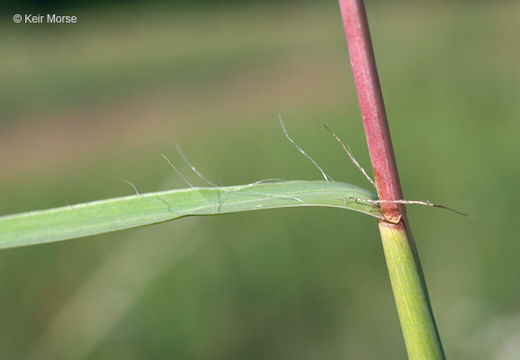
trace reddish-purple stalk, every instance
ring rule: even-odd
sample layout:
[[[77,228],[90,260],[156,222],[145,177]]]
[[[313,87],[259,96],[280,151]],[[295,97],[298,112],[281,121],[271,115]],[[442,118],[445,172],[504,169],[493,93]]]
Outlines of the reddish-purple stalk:
[[[362,0],[339,0],[340,5],[357,92],[365,131],[379,198],[383,200],[402,200],[402,192],[394,153],[381,89],[380,85],[364,7]],[[383,217],[394,223],[403,223],[405,218],[405,207],[401,204],[386,203],[381,205]]]
[[[418,254],[408,225],[404,204],[386,202],[381,204],[381,210],[384,220],[380,220],[379,224],[389,273],[408,353],[410,359],[444,359],[444,354],[435,322]],[[399,200],[403,197],[380,85],[363,0],[339,0],[356,88],[379,199],[385,201]]]

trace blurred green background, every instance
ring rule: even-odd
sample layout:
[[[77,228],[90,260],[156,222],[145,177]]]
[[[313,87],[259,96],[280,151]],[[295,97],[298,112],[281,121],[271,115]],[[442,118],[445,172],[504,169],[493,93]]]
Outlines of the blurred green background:
[[[369,163],[339,12],[335,1],[296,2],[235,2],[181,6],[138,2],[66,9],[66,14],[79,16],[78,25],[15,25],[11,19],[15,11],[3,11],[0,27],[0,215],[134,193],[122,179],[131,180],[141,192],[186,186],[158,154],[164,151],[195,183],[199,183],[175,152],[176,142],[196,166],[214,182],[224,185],[249,183],[263,178],[318,179],[321,174],[283,138],[276,116],[281,113],[292,136],[337,180],[369,187],[321,124],[325,123],[346,140],[363,165]],[[86,239],[0,252],[0,359],[402,359],[406,356],[375,220],[357,213],[312,208],[270,211],[191,219]],[[417,207],[408,210],[448,359],[518,359],[520,351],[519,231],[518,227],[520,102],[519,2],[474,2],[368,1],[367,8],[394,142],[406,199],[429,199],[471,213],[468,219],[444,211]]]

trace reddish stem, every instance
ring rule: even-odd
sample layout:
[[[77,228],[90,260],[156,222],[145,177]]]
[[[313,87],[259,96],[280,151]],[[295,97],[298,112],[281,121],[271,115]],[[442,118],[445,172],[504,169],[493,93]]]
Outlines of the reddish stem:
[[[415,244],[406,224],[406,214],[403,204],[383,203],[381,207],[382,215],[388,222],[380,222],[380,229],[395,299],[408,352],[410,359],[445,359],[435,322],[425,282]],[[402,200],[402,192],[393,149],[369,31],[363,0],[339,0],[357,92],[378,193],[380,200]]]
[[[385,109],[383,98],[378,76],[363,0],[339,0],[355,82],[366,136],[377,188],[378,195],[381,200],[402,200],[402,192]],[[397,223],[406,218],[404,205],[387,203],[382,205],[382,215],[392,223]]]

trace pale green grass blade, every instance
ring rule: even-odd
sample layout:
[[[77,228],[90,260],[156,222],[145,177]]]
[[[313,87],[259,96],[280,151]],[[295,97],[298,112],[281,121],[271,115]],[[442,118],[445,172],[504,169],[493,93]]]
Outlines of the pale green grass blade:
[[[210,215],[276,208],[310,206],[319,206],[343,208],[365,213],[380,218],[379,207],[360,201],[377,199],[373,193],[353,185],[338,182],[316,181],[282,181],[215,188],[192,188],[134,195],[38,211],[28,212],[0,217],[0,249],[64,240],[132,228],[167,221],[185,216],[202,215]]]

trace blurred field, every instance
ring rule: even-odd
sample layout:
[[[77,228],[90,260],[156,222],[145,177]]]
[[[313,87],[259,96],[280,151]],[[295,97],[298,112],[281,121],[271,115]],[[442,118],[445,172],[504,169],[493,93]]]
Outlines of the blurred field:
[[[176,164],[183,165],[173,146],[178,142],[192,163],[217,184],[243,184],[264,178],[317,179],[321,174],[284,139],[276,117],[281,113],[292,136],[337,180],[368,186],[320,124],[325,123],[345,139],[363,164],[369,164],[337,3],[309,4],[305,2],[280,5],[246,5],[205,9],[133,6],[79,11],[80,24],[64,26],[16,25],[7,16],[1,24],[0,92],[0,215],[128,194],[134,191],[121,179],[130,179],[141,192],[185,186],[158,154],[164,151]],[[292,209],[186,220],[82,240],[0,252],[0,359],[403,359],[405,353],[375,221],[362,215],[326,209]],[[516,201],[520,198],[519,178],[520,88],[518,3],[512,2],[375,3],[367,7],[405,195],[409,199],[429,199],[473,214],[470,219],[427,208],[408,209],[437,319],[448,359],[517,359],[520,348],[519,236]]]

